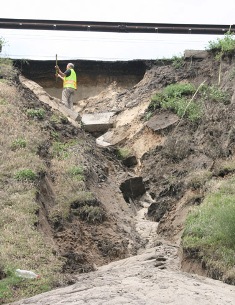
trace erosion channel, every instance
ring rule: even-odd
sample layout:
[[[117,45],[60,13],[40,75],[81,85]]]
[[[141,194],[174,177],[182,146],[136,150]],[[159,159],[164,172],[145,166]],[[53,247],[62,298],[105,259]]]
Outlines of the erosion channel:
[[[209,269],[197,256],[182,250],[181,242],[186,216],[192,207],[200,205],[209,189],[216,188],[220,179],[227,178],[225,173],[222,178],[215,165],[222,160],[232,159],[235,151],[234,138],[227,135],[233,132],[233,116],[235,109],[235,85],[230,77],[235,65],[234,61],[225,60],[222,70],[223,75],[221,87],[229,92],[229,102],[221,105],[211,103],[204,109],[205,115],[199,124],[180,116],[172,110],[157,107],[153,111],[150,107],[151,97],[169,85],[178,83],[182,84],[193,83],[196,89],[204,83],[211,85],[217,83],[219,67],[212,57],[204,54],[201,58],[186,57],[181,69],[175,69],[170,62],[163,61],[155,62],[138,61],[122,63],[74,62],[78,77],[78,88],[73,111],[69,112],[60,105],[61,83],[54,81],[54,62],[41,62],[17,63],[21,71],[20,82],[31,105],[44,105],[49,111],[62,112],[69,122],[63,123],[54,122],[57,131],[61,133],[64,139],[78,139],[85,142],[87,148],[79,150],[77,154],[84,166],[86,177],[86,187],[95,195],[94,199],[83,199],[87,206],[102,207],[106,214],[100,223],[90,224],[79,218],[80,201],[71,201],[70,214],[66,222],[58,218],[52,228],[46,215],[55,204],[56,191],[52,175],[46,174],[41,178],[37,200],[40,207],[39,228],[54,241],[56,251],[66,260],[63,272],[74,276],[69,279],[71,285],[16,302],[13,304],[54,304],[106,304],[110,305],[129,304],[197,304],[201,305],[214,304],[234,304],[235,290],[228,276]],[[109,124],[88,131],[90,126],[85,119],[89,115],[103,114],[112,113]],[[214,179],[206,189],[202,182],[198,187],[193,184],[195,175],[206,171],[210,172]],[[47,159],[47,146],[41,148],[41,157]],[[61,62],[60,69],[65,69],[66,62]],[[149,116],[150,109],[154,112]]]

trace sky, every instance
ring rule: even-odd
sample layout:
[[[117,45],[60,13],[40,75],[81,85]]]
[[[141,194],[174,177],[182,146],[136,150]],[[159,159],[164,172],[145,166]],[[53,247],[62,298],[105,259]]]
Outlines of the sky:
[[[184,34],[155,34],[79,32],[20,30],[0,29],[0,36],[6,41],[0,56],[14,58],[48,60],[55,59],[56,53],[59,59],[75,59],[102,60],[107,61],[114,60],[153,59],[171,58],[175,56],[182,56],[185,49],[205,49],[208,45],[209,41],[213,41],[223,36]],[[35,19],[86,21],[138,22],[143,23],[169,23],[192,24],[216,24],[231,25],[235,23],[234,13],[235,9],[235,0],[226,0],[222,2],[218,0],[118,0],[68,0],[0,0],[0,18]]]

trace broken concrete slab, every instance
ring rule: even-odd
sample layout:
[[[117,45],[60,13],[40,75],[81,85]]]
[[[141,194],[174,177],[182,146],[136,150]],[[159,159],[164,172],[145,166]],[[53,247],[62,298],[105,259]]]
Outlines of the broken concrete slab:
[[[108,129],[113,127],[113,123],[112,118],[115,114],[115,112],[105,112],[101,113],[97,113],[87,114],[83,114],[81,119],[82,125],[84,130],[91,133],[102,132],[106,132]]]
[[[154,131],[158,131],[163,130],[173,125],[179,121],[179,117],[177,115],[170,113],[163,113],[153,116],[145,125]]]
[[[209,54],[208,53],[207,51],[203,50],[185,50],[184,54],[184,58],[187,59],[191,58],[196,59],[203,59],[207,58]]]
[[[100,146],[106,147],[108,146],[120,144],[122,142],[127,138],[127,131],[128,127],[126,126],[121,126],[115,129],[112,129],[108,131],[107,132],[96,139],[96,144]]]

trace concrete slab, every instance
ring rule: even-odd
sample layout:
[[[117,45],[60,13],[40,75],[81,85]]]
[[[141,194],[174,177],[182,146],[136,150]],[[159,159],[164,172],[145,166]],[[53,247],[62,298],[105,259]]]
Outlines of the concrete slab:
[[[102,113],[84,114],[83,113],[81,120],[82,125],[84,130],[91,133],[100,132],[106,132],[108,129],[113,127],[113,123],[112,118],[115,114],[115,112],[106,112]]]
[[[60,100],[56,98],[51,96],[39,85],[35,82],[30,80],[20,75],[19,79],[22,85],[26,88],[32,91],[42,103],[49,105],[52,109],[55,109],[59,111],[68,118],[68,119],[74,126],[79,127],[79,123],[81,119],[80,115],[76,112],[72,110],[67,108],[66,106],[62,104]]]
[[[186,59],[190,58],[199,59],[203,59],[207,58],[209,54],[208,53],[206,50],[185,50],[184,54],[184,58]]]
[[[154,131],[159,131],[165,129],[179,121],[179,117],[177,115],[170,113],[162,113],[154,116],[146,123],[146,126],[153,130]]]

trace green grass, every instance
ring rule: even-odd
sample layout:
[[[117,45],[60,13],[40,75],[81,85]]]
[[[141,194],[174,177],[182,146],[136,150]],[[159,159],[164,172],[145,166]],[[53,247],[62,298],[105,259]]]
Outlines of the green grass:
[[[122,147],[124,148],[119,148],[117,149],[117,153],[116,153],[118,158],[121,160],[123,160],[127,158],[129,155],[130,157],[130,150],[126,147]]]
[[[207,48],[210,51],[215,54],[215,58],[218,60],[219,60],[225,55],[235,54],[235,37],[233,33],[229,32],[226,32],[223,38],[218,38],[217,40],[213,41],[209,41],[209,44]]]
[[[216,270],[217,277],[227,282],[235,284],[235,273],[233,268],[235,264],[235,194],[235,179],[234,177],[221,185],[219,189],[215,192],[206,196],[201,206],[195,207],[188,216],[185,227],[182,239],[182,243],[184,250],[190,253],[197,253],[198,258],[204,262],[210,273],[215,274],[212,270]]]
[[[30,118],[44,119],[45,116],[45,112],[46,113],[44,109],[40,108],[38,109],[28,109],[26,112],[27,116]]]
[[[35,172],[30,169],[24,169],[22,170],[21,170],[15,173],[14,178],[19,181],[31,181],[31,182],[36,180],[37,176]]]
[[[202,115],[202,108],[201,103],[191,100],[193,95],[196,91],[196,88],[192,84],[188,83],[182,84],[184,83],[175,83],[177,84],[172,84],[164,88],[161,92],[157,92],[151,99],[151,101],[147,110],[146,117],[148,119],[151,117],[155,110],[161,108],[170,110],[177,114],[180,118],[184,117],[189,119],[189,120],[194,122],[200,119]]]
[[[25,139],[20,137],[16,139],[12,142],[11,148],[14,150],[21,149],[21,148],[25,148],[27,143]]]
[[[17,277],[14,273],[14,270],[8,270],[6,273],[7,277],[1,280],[0,281],[0,304],[5,304],[4,300],[8,300],[8,302],[12,302],[17,299],[19,299],[23,297],[28,297],[36,293],[38,294],[51,290],[52,288],[49,282],[49,278],[33,279],[25,279]]]
[[[229,92],[223,90],[218,87],[219,86],[214,85],[210,86],[204,85],[200,88],[200,93],[202,98],[205,100],[209,100],[216,103],[222,103],[226,105],[230,103],[231,99],[231,94],[229,94]]]

